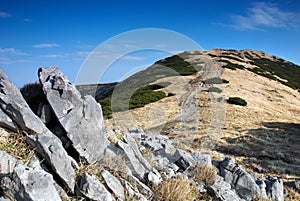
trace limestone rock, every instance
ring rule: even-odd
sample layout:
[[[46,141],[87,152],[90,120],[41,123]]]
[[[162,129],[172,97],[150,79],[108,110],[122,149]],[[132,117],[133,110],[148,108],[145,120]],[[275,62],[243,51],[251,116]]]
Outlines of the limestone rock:
[[[28,135],[26,139],[28,143],[32,146],[36,148],[36,152],[43,157],[44,160],[63,181],[66,185],[67,188],[71,191],[73,191],[75,182],[75,171],[71,164],[77,164],[67,153],[63,147],[61,142],[44,124],[39,117],[34,114],[24,99],[20,92],[18,88],[10,82],[6,74],[0,69],[0,106],[5,113],[15,122],[22,131],[26,131],[27,133],[33,135]]]
[[[128,200],[132,200],[147,201],[147,200],[144,195],[143,195],[135,188],[128,182],[125,180],[121,178],[121,182],[123,185],[126,191]]]
[[[114,193],[114,195],[120,199],[121,200],[125,200],[125,196],[124,189],[122,185],[118,179],[107,171],[105,170],[101,173],[102,175],[102,176],[110,190]]]
[[[282,180],[275,177],[272,177],[268,176],[265,181],[266,185],[266,191],[268,198],[272,200],[273,201],[283,201],[284,199],[284,191],[283,182]]]
[[[3,174],[8,174],[13,172],[13,170],[17,164],[21,163],[20,162],[12,156],[5,152],[0,150],[0,173]]]
[[[101,201],[111,201],[115,200],[112,196],[107,190],[103,184],[93,175],[87,174],[89,173],[84,173],[84,174],[79,180],[78,186],[80,194],[81,194],[87,198],[92,200]]]
[[[74,191],[76,173],[74,169],[74,167],[78,166],[75,160],[68,156],[62,145],[60,141],[56,136],[52,135],[53,136],[41,135],[35,135],[33,136],[28,136],[27,140],[31,146],[35,147],[36,150],[42,157],[46,162],[52,169],[54,173],[58,175],[62,181],[65,187],[72,192]]]
[[[256,183],[256,178],[248,173],[243,169],[236,164],[235,163],[234,159],[227,157],[220,163],[220,175],[224,178],[225,182],[228,182],[241,198],[247,200],[252,200],[256,198],[261,196],[261,190],[257,184]]]
[[[102,158],[108,145],[108,141],[106,138],[101,106],[98,104],[92,96],[85,96],[83,100],[79,92],[62,73],[59,68],[52,66],[45,68],[40,68],[38,73],[40,81],[43,87],[43,90],[50,105],[56,117],[66,132],[68,137],[71,141],[73,146],[80,156],[85,158],[90,163]]]
[[[50,174],[40,169],[31,168],[21,164],[18,164],[14,169],[13,173],[11,175],[3,177],[1,180],[1,187],[5,196],[11,199],[15,199],[19,201],[27,200],[30,201],[60,201],[61,199],[54,186],[54,180]]]
[[[226,181],[225,183],[222,177],[218,176],[217,180],[213,185],[208,187],[208,190],[218,199],[216,200],[223,201],[241,201],[240,197],[232,190],[230,184],[229,185]]]
[[[16,131],[17,129],[16,125],[14,123],[11,118],[0,109],[0,127],[6,128],[13,131]]]
[[[49,132],[40,119],[33,113],[21,94],[18,88],[13,84],[9,80],[6,74],[0,69],[0,106],[5,113],[13,120],[22,131],[26,131],[28,134],[45,133]]]

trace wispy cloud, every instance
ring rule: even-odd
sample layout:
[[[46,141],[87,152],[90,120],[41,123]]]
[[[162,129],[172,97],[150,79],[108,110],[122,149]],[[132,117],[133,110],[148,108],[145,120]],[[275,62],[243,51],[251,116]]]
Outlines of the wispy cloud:
[[[56,58],[54,59],[59,58],[65,58],[66,56],[67,55],[53,54],[50,54],[46,55],[41,55],[42,58]]]
[[[19,55],[28,55],[28,54],[18,51],[13,48],[0,48],[0,54],[4,54]]]
[[[144,57],[134,56],[127,55],[119,58],[122,59],[127,60],[131,60],[138,61],[145,60],[145,58]]]
[[[53,43],[45,43],[41,44],[33,45],[34,48],[48,48],[61,46],[59,44]]]
[[[6,12],[0,12],[0,18],[7,18],[12,16],[12,15]]]
[[[298,26],[300,22],[300,13],[291,12],[289,11],[285,11],[281,9],[275,4],[263,2],[255,2],[252,7],[247,9],[246,15],[231,15],[232,24],[221,24],[230,27],[236,30],[262,30],[267,27],[272,28],[280,28],[289,29],[294,28]]]
[[[24,22],[32,22],[32,19],[26,18],[22,20],[26,21]]]

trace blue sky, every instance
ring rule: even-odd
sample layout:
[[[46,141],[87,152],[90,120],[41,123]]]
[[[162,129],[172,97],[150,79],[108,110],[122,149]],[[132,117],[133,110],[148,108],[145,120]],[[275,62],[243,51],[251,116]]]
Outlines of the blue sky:
[[[229,49],[250,49],[261,50],[281,57],[300,65],[300,1],[296,0],[286,1],[241,1],[235,0],[219,1],[215,0],[209,1],[179,1],[175,0],[169,1],[160,1],[156,0],[148,1],[96,1],[92,0],[86,1],[71,0],[67,1],[34,1],[0,0],[0,66],[17,86],[21,86],[25,83],[35,81],[37,77],[37,69],[42,66],[54,65],[60,67],[70,80],[74,82],[81,66],[90,52],[98,46],[116,35],[136,29],[151,28],[159,28],[174,31],[190,38],[196,42],[204,49],[222,48]],[[161,58],[168,56],[169,54],[159,50],[146,50],[137,52],[133,52],[118,59],[99,81],[104,82],[117,81]]]

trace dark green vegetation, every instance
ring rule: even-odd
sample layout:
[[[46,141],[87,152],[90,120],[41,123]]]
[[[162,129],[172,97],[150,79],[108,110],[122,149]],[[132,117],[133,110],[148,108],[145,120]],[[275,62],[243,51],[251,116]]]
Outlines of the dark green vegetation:
[[[227,60],[221,58],[226,58],[235,60],[241,62],[245,62],[238,57],[234,57],[229,55],[222,55],[218,61],[226,63],[224,67],[232,70],[241,69],[246,69],[252,72],[265,77],[279,82],[294,89],[300,89],[300,84],[299,80],[300,74],[300,66],[294,64],[286,61],[280,58],[273,56],[272,59],[261,57],[258,55],[255,57],[245,52],[245,57],[250,60],[249,63],[258,67],[252,68],[247,68],[242,65],[235,64]]]
[[[186,58],[188,53],[184,53],[172,56],[162,60],[158,61],[153,65],[147,69],[142,71],[135,74],[111,88],[111,91],[107,91],[105,94],[96,97],[97,101],[101,104],[105,118],[112,118],[112,112],[116,112],[125,111],[133,109],[142,107],[150,103],[155,102],[165,97],[174,96],[175,94],[171,92],[167,94],[162,91],[158,91],[158,90],[166,87],[172,83],[168,82],[163,82],[156,84],[150,84],[162,78],[166,77],[182,75],[180,76],[186,76],[194,74],[200,70],[200,67],[194,68],[190,63],[185,61],[183,58]]]
[[[121,93],[112,94],[103,98],[97,101],[102,105],[102,107],[103,113],[105,118],[111,118],[112,116],[112,111],[116,112],[125,111],[133,109],[142,107],[150,103],[155,102],[167,96],[165,92],[161,91],[158,91],[158,89],[161,89],[167,86],[165,82],[161,84],[165,86],[162,86],[159,84],[148,85],[140,88],[135,91],[131,96],[127,96],[129,94]],[[171,96],[176,94],[170,93],[169,92],[168,96]],[[113,99],[112,95],[114,95]]]
[[[249,62],[254,65],[260,66],[258,67],[260,68],[255,68],[251,70],[253,72],[271,79],[279,81],[281,83],[294,89],[300,89],[300,84],[299,80],[300,74],[300,66],[294,64],[290,62],[284,61],[283,59],[279,59],[273,58],[276,60],[271,60],[266,58],[262,58],[258,59],[257,58],[253,58],[249,55],[245,55],[253,61]],[[280,78],[282,79],[280,79],[276,78],[276,76]],[[287,80],[285,81],[282,80]]]
[[[208,90],[208,92],[213,92],[220,93],[223,91],[219,88],[215,87],[210,87]]]
[[[244,99],[237,97],[230,97],[227,101],[228,103],[242,106],[246,106],[247,104],[247,103]]]
[[[223,62],[227,64],[226,65],[222,67],[227,68],[233,70],[240,69],[244,69],[245,67],[243,65],[235,64],[227,60],[223,59],[219,60],[219,62]],[[235,59],[237,58],[232,58]]]
[[[167,67],[171,69],[176,71],[178,73],[183,76],[186,76],[195,74],[198,70],[194,68],[194,66],[190,64],[190,63],[186,61],[181,57],[177,55],[174,55],[174,56],[166,58],[166,59],[156,62],[156,64],[159,64]]]
[[[205,80],[205,84],[223,84],[228,83],[230,82],[224,79],[222,79],[218,77],[212,77],[214,78],[209,78]]]

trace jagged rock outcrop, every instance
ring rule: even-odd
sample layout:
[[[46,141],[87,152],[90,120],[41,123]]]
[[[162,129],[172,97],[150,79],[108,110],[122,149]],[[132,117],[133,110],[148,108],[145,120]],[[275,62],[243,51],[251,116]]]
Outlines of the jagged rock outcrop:
[[[16,126],[10,117],[6,114],[0,109],[0,125],[1,127],[9,129],[13,131],[17,131],[17,127]]]
[[[208,192],[215,198],[219,200],[251,200],[260,197],[267,197],[273,200],[283,201],[283,183],[280,179],[269,177],[264,181],[258,179],[237,165],[233,159],[227,157],[222,161],[213,161],[214,165],[219,169],[219,175],[216,181],[208,185],[196,180],[192,173],[203,164],[211,167],[212,161],[208,154],[187,152],[174,146],[168,137],[156,134],[147,134],[140,128],[131,128],[126,131],[110,131],[107,138],[102,115],[101,107],[90,95],[82,99],[79,93],[57,67],[41,68],[38,75],[48,102],[38,103],[38,117],[33,113],[18,90],[8,79],[4,73],[0,70],[0,108],[20,131],[26,132],[26,142],[30,144],[37,156],[32,162],[24,164],[7,153],[0,150],[0,195],[10,199],[21,200],[67,200],[75,197],[79,199],[112,201],[117,200],[160,200],[153,186],[160,188],[165,181],[171,178],[183,178],[191,182],[201,193]],[[84,159],[79,166],[78,163],[80,159]],[[116,139],[112,143],[109,139]]]
[[[34,168],[26,166],[19,162],[13,157],[0,151],[1,158],[0,182],[0,188],[4,195],[8,198],[12,199],[33,201],[38,200],[48,200],[50,201],[55,200],[59,201],[61,199],[55,187],[54,181],[52,175],[39,168]]]
[[[84,173],[79,180],[78,187],[79,192],[85,197],[92,200],[101,201],[111,201],[115,200],[102,183],[93,175],[91,175],[87,173]]]
[[[46,97],[56,117],[66,132],[68,137],[72,143],[72,145],[79,155],[84,158],[90,163],[103,158],[106,147],[107,149],[108,142],[105,136],[105,130],[101,107],[92,96],[85,96],[83,100],[80,94],[76,88],[63,74],[60,69],[54,66],[51,66],[47,68],[40,68],[38,73],[40,82],[41,82]],[[97,145],[101,142],[101,146]]]
[[[43,159],[47,164],[61,180],[65,185],[68,190],[73,191],[75,184],[75,171],[73,166],[76,166],[76,163],[67,153],[58,137],[55,136],[44,124],[39,117],[34,114],[24,99],[20,92],[18,88],[10,82],[6,74],[0,69],[0,106],[2,109],[14,122],[21,130],[29,134],[26,139],[30,145],[34,147],[37,153],[42,156]]]

